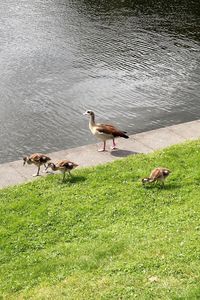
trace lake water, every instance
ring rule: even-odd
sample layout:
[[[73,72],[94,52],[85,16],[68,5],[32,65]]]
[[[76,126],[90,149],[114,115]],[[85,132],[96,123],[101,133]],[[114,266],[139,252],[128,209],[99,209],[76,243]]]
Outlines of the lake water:
[[[55,0],[3,0],[0,5],[0,163],[20,159],[23,155],[35,152],[48,152],[77,146],[95,142],[88,128],[88,119],[81,114],[87,109],[95,110],[97,121],[113,123],[130,134],[200,118],[200,1],[129,1]]]

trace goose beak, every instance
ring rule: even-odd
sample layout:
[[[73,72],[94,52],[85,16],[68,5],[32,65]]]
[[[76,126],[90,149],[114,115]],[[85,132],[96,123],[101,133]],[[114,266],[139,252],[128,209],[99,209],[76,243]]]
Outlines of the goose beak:
[[[83,115],[87,115],[88,114],[87,111],[83,113]]]

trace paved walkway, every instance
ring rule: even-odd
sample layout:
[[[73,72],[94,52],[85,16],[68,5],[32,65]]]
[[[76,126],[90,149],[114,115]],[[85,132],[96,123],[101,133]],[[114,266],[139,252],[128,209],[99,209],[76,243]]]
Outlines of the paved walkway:
[[[180,124],[133,135],[128,139],[117,139],[118,150],[103,152],[97,152],[97,144],[88,145],[56,152],[48,154],[53,159],[51,160],[69,159],[77,163],[81,166],[91,166],[112,161],[132,154],[143,153],[149,153],[155,150],[164,148],[171,145],[183,142],[187,140],[197,139],[200,138],[200,120],[190,122],[181,124]],[[32,165],[27,166],[23,166],[22,160],[0,165],[0,188],[33,180],[32,174],[36,172],[36,168]],[[107,146],[111,146],[108,141]]]

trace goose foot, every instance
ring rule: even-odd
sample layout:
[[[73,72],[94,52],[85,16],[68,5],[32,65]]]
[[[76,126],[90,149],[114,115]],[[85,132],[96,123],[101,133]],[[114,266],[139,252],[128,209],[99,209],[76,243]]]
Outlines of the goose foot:
[[[114,137],[113,139],[113,143],[111,148],[112,150],[117,149]]]
[[[35,177],[40,176],[40,174],[34,174],[31,176]]]
[[[114,150],[119,149],[115,146],[111,146],[111,150]]]
[[[98,152],[105,152],[107,150],[103,149],[98,149]]]

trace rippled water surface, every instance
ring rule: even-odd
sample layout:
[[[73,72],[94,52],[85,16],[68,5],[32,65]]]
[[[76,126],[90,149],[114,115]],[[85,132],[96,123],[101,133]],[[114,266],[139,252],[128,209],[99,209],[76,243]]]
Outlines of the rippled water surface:
[[[0,4],[0,162],[15,160],[26,154],[34,152],[47,152],[95,142],[88,129],[88,119],[81,114],[88,108],[96,112],[97,121],[110,122],[125,130],[130,134],[177,123],[198,119],[200,114],[200,1],[139,1],[45,0],[4,0]]]

